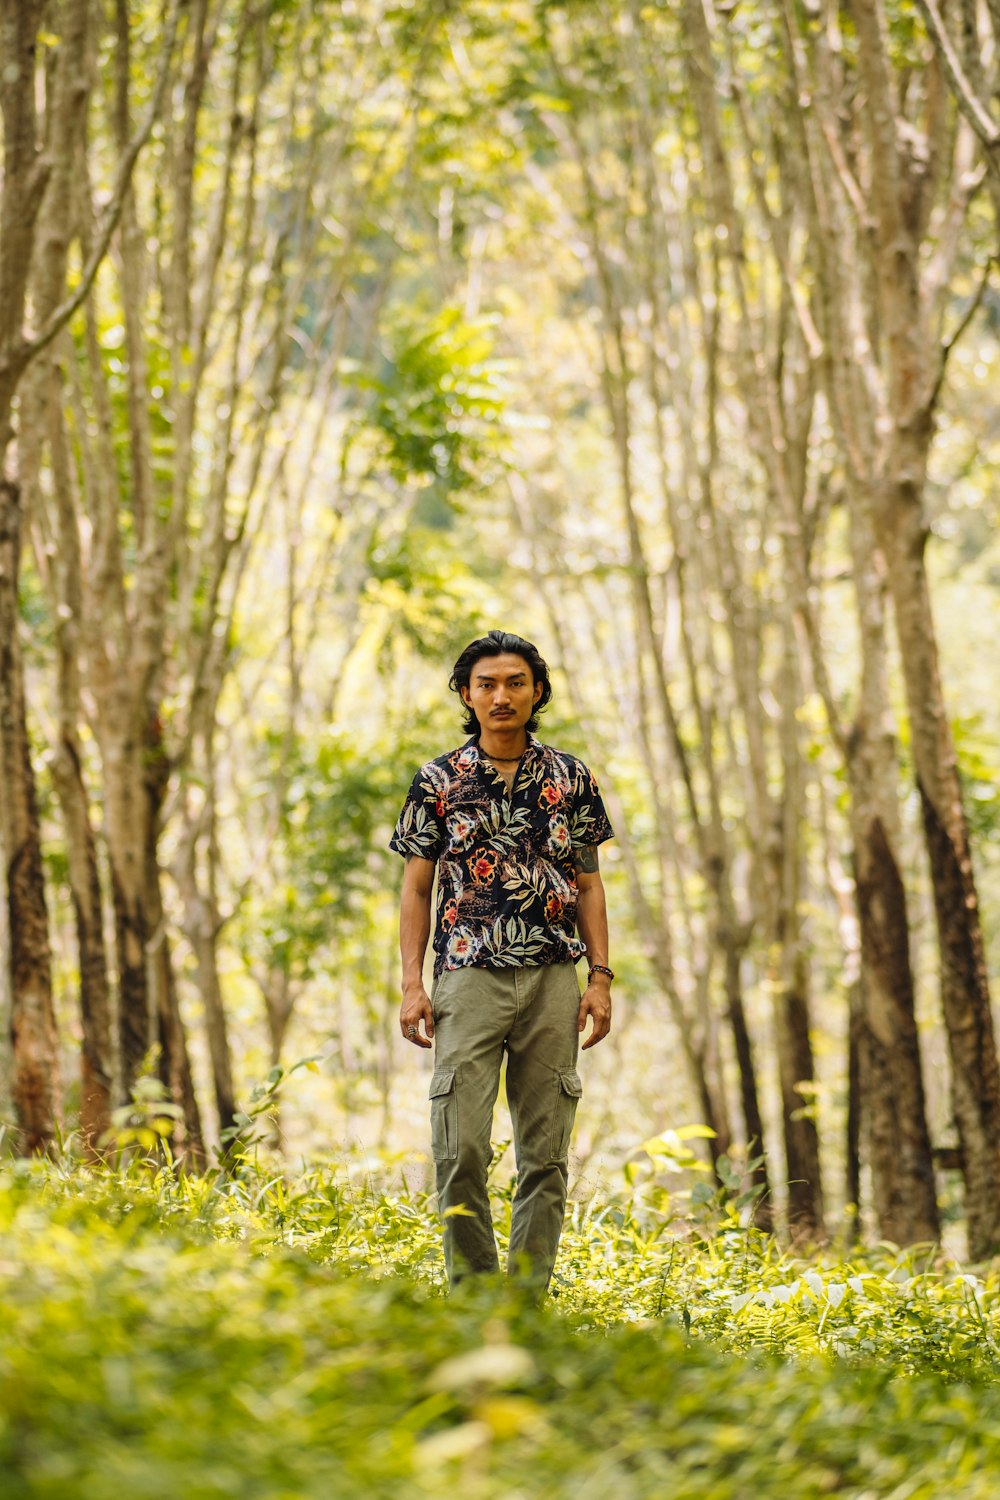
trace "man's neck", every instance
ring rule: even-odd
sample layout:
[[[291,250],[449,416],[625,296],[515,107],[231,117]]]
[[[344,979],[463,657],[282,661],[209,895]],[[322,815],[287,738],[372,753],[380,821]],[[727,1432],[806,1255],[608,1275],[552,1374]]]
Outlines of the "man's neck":
[[[482,728],[479,740],[480,752],[488,757],[512,761],[520,757],[527,748],[528,737],[523,725],[508,729],[492,728]]]

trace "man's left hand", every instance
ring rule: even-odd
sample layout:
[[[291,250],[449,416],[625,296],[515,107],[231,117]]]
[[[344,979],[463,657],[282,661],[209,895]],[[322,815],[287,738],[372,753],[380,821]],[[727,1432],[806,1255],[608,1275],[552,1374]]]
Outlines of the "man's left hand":
[[[593,1024],[590,1034],[582,1044],[582,1050],[586,1050],[602,1040],[608,1035],[611,1027],[611,1003],[610,984],[591,982],[582,996],[578,1016],[578,1032],[582,1034],[589,1015]]]

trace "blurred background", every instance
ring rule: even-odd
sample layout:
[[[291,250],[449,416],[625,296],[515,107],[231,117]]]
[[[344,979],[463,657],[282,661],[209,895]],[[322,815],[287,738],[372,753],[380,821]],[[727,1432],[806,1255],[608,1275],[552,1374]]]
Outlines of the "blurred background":
[[[594,769],[618,835],[602,852],[616,974],[614,1031],[586,1062],[572,1169],[578,1197],[606,1188],[652,1135],[697,1122],[712,1130],[695,1147],[763,1190],[755,1213],[810,1239],[845,1230],[906,1243],[962,1232],[974,1257],[1000,1247],[1000,1091],[990,998],[1000,967],[1000,661],[998,156],[974,110],[994,90],[998,51],[987,14],[954,36],[964,71],[920,5],[547,3],[204,0],[43,5],[4,3],[2,254],[0,258],[0,751],[5,903],[0,1107],[10,1151],[45,1150],[67,1135],[94,1151],[143,1075],[158,1077],[174,1111],[170,1147],[195,1166],[211,1159],[259,1081],[309,1058],[282,1086],[269,1136],[288,1162],[361,1154],[424,1185],[430,1057],[400,1043],[396,915],[402,864],[385,846],[413,771],[464,738],[447,676],[462,645],[495,625],[530,637],[553,669],[555,695],[539,733]]]

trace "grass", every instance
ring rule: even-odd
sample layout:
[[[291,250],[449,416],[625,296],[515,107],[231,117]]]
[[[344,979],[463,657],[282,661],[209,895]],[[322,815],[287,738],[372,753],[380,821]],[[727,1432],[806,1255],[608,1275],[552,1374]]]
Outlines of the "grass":
[[[5,1498],[314,1500],[459,1495],[465,1500],[530,1500],[537,1496],[598,1500],[799,1500],[834,1495],[861,1500],[993,1500],[1000,1478],[1000,1383],[997,1379],[998,1288],[995,1274],[968,1275],[921,1252],[795,1261],[718,1203],[680,1222],[651,1211],[641,1195],[577,1209],[565,1235],[553,1300],[538,1312],[503,1285],[474,1285],[444,1296],[437,1227],[428,1201],[380,1186],[365,1170],[313,1168],[294,1182],[247,1166],[235,1177],[184,1178],[169,1170],[96,1170],[65,1164],[15,1163],[0,1172],[0,1463]],[[501,1224],[509,1203],[496,1194]]]

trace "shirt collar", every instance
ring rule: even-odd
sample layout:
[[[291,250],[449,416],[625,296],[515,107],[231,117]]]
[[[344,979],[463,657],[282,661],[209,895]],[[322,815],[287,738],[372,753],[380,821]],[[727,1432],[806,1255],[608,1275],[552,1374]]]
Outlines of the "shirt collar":
[[[534,759],[536,755],[542,752],[543,745],[530,730],[527,734],[527,744],[522,760],[529,760]],[[487,759],[480,750],[479,736],[473,736],[462,745],[462,750],[474,749],[476,760],[482,763]]]

